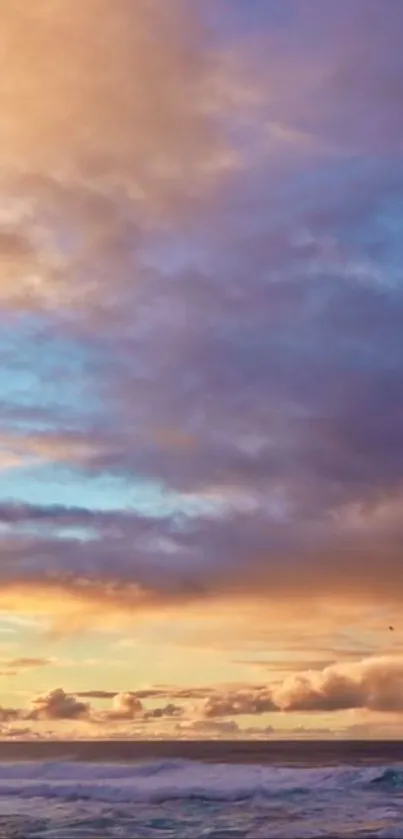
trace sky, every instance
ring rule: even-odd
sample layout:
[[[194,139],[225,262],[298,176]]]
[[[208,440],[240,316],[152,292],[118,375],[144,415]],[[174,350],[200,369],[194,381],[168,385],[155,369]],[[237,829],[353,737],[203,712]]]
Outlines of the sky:
[[[119,0],[34,0],[0,0],[0,649],[0,738],[118,738],[401,737],[403,730],[403,273],[403,69],[401,0]]]

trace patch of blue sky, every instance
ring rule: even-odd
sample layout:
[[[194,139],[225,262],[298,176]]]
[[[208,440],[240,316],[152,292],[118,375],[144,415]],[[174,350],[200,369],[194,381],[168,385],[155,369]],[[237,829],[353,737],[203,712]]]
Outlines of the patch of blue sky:
[[[53,367],[56,359],[68,359],[69,365],[78,371],[89,356],[90,350],[83,342],[76,339],[71,339],[64,335],[57,334],[50,324],[43,318],[36,316],[13,319],[2,325],[1,336],[2,346],[9,351],[9,360],[16,360],[20,363],[25,362],[36,367],[49,368]]]
[[[3,470],[0,474],[0,498],[17,503],[32,504],[46,506],[59,505],[67,507],[80,507],[97,511],[111,511],[130,510],[139,514],[158,518],[182,514],[190,516],[219,513],[223,508],[224,503],[222,499],[177,493],[166,489],[158,483],[134,477],[130,480],[111,476],[86,476],[63,467],[50,465],[45,466]]]
[[[27,319],[21,322],[7,324],[2,327],[0,338],[0,401],[6,406],[16,409],[28,409],[40,406],[43,412],[47,409],[63,410],[63,416],[87,414],[100,407],[90,386],[88,372],[93,360],[90,349],[81,342],[70,340],[65,336],[60,337],[51,332],[38,320]]]
[[[0,372],[0,400],[14,410],[34,408],[39,405],[45,415],[46,408],[72,408],[80,409],[80,403],[81,389],[79,383],[71,378],[63,378],[58,381],[42,381],[29,370],[7,369],[2,368]]]

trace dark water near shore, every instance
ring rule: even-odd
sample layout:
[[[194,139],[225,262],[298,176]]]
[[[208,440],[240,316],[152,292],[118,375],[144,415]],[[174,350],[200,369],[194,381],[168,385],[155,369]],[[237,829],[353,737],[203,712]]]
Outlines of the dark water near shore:
[[[304,837],[336,837],[352,839],[403,839],[403,742],[328,742],[284,741],[240,742],[165,741],[17,742],[0,742],[0,839],[144,839],[275,839],[300,839]]]

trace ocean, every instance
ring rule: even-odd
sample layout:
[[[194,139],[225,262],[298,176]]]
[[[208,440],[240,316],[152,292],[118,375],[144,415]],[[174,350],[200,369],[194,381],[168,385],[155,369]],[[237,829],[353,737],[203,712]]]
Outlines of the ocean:
[[[160,742],[16,742],[0,742],[0,839],[149,839],[271,839],[302,839],[308,837],[363,839],[368,837],[403,838],[403,742],[309,742],[303,741],[221,742],[168,741]]]

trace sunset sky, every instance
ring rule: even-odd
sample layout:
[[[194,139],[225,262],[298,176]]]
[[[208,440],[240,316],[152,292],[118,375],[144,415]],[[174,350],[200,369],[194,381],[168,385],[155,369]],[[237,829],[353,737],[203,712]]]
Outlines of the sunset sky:
[[[0,0],[0,737],[400,737],[403,730],[403,2],[393,0]]]

